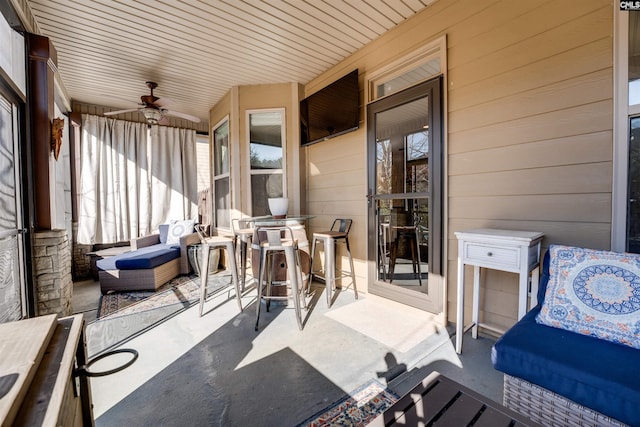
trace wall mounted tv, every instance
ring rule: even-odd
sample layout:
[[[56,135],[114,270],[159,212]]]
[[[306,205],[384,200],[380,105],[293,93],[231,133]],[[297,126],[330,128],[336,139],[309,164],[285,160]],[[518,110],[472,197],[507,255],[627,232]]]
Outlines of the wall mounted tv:
[[[300,102],[301,135],[301,145],[305,146],[356,130],[359,126],[359,98],[358,71],[357,69],[311,95]]]

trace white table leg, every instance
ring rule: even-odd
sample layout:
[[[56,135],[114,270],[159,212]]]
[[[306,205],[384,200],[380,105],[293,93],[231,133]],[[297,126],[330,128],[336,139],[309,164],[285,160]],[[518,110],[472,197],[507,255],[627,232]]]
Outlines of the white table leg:
[[[527,251],[522,250],[520,254],[520,269],[519,278],[518,321],[525,315],[527,311],[528,293],[528,255]]]
[[[539,283],[540,267],[539,265],[533,269],[531,273],[531,300],[530,298],[531,304],[531,308],[535,307],[538,304],[537,297]]]
[[[456,353],[460,354],[462,349],[462,342],[464,330],[464,283],[465,279],[464,272],[464,264],[461,256],[463,249],[462,241],[460,241],[458,251],[459,255],[458,256],[457,289],[457,305],[456,328]]]
[[[473,287],[473,293],[472,316],[472,320],[473,324],[472,329],[472,338],[477,339],[478,332],[479,316],[479,309],[480,287],[480,266],[474,266]]]

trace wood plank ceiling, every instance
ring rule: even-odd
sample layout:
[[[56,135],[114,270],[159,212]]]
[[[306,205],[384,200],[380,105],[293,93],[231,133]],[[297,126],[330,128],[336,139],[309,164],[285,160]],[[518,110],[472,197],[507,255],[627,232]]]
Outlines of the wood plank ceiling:
[[[57,51],[59,72],[69,97],[74,101],[117,108],[135,108],[141,96],[149,93],[145,81],[155,81],[159,85],[153,94],[171,101],[170,109],[199,117],[207,123],[209,110],[232,86],[292,82],[306,83],[362,47],[423,9],[435,0],[225,0],[28,0],[41,33],[51,39]]]

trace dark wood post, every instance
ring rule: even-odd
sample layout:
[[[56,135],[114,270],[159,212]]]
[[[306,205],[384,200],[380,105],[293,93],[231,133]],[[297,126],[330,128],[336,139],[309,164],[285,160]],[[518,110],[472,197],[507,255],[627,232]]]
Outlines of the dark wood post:
[[[70,129],[70,165],[72,204],[72,222],[77,222],[79,215],[79,197],[80,179],[79,170],[80,162],[81,126],[81,114],[78,112],[73,112],[69,114]]]
[[[30,132],[33,167],[33,190],[35,206],[35,230],[51,230],[50,172],[49,167],[51,148],[51,121],[54,116],[54,75],[57,65],[57,54],[50,40],[46,37],[29,33],[27,38],[28,44],[28,124]]]

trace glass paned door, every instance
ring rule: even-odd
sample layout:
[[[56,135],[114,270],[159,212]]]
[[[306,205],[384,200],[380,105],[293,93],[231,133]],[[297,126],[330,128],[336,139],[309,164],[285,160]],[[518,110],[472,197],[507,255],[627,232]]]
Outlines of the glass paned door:
[[[22,267],[23,263],[23,246],[21,230],[22,226],[20,204],[21,197],[19,183],[19,160],[17,130],[17,108],[0,94],[0,201],[0,264],[0,323],[8,322],[21,319],[25,313],[24,298],[24,283]]]
[[[440,291],[437,281],[431,280],[432,274],[441,274],[441,254],[442,250],[441,223],[442,190],[441,169],[442,164],[441,151],[440,79],[438,78],[374,102],[368,106],[369,204],[369,260],[374,269],[369,275],[375,279],[370,288],[372,293],[435,312],[441,311]]]

